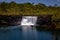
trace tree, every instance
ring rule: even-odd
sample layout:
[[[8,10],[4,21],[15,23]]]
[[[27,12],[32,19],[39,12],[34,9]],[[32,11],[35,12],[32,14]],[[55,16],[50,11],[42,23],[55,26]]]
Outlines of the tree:
[[[54,4],[55,8],[57,5],[58,4]]]
[[[8,3],[4,2],[2,2],[1,4],[1,8],[5,13],[7,8]]]

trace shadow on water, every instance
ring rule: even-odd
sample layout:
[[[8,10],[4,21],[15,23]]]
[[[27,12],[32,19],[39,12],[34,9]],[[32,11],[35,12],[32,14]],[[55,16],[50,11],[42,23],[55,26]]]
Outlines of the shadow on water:
[[[56,40],[60,40],[60,31],[52,31],[53,39]]]
[[[36,29],[40,32],[46,32],[51,34],[52,36],[52,40],[60,40],[60,30],[50,30],[40,29],[42,28],[38,29],[40,28]]]

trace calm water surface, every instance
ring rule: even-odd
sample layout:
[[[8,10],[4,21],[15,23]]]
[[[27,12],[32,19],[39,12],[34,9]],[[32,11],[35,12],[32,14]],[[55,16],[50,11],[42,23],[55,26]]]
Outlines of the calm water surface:
[[[48,31],[38,31],[38,30],[37,31],[35,27],[28,27],[28,26],[25,26],[25,27],[18,27],[18,28],[14,28],[14,29],[2,29],[0,30],[0,40],[53,40],[55,38],[55,35],[52,35],[52,33]],[[60,37],[59,35],[58,37]],[[59,38],[58,39],[59,39]]]

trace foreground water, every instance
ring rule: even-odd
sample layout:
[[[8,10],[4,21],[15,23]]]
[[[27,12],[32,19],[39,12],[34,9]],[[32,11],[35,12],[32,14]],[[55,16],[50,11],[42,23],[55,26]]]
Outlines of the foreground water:
[[[54,34],[51,33],[53,32],[45,31],[40,31],[35,29],[37,28],[33,27],[26,26],[24,27],[20,27],[12,29],[1,29],[0,32],[0,40],[55,40],[55,38],[56,38]],[[59,38],[60,36],[58,36],[58,40]]]

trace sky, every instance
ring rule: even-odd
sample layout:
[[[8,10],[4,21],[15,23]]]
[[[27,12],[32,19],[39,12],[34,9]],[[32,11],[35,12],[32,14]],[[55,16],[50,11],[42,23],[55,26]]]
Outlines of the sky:
[[[2,1],[8,2],[15,1],[17,3],[23,3],[28,2],[38,4],[38,3],[42,3],[48,6],[50,5],[53,6],[54,4],[58,4],[56,5],[60,6],[60,0],[0,0],[0,2],[4,2]]]

